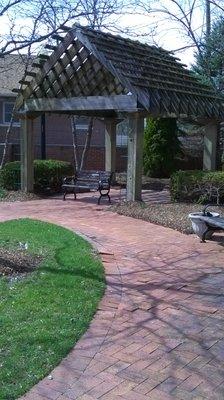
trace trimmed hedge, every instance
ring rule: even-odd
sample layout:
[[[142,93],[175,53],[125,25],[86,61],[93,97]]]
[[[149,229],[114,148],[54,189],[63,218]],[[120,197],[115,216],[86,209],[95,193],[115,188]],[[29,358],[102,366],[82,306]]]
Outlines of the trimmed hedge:
[[[178,171],[171,175],[170,187],[171,197],[173,201],[179,201],[192,202],[205,203],[212,202],[210,203],[220,204],[224,202],[224,172],[218,171],[210,171],[195,170],[191,171]]]
[[[60,191],[61,186],[63,177],[74,174],[73,166],[67,162],[55,160],[34,160],[34,190],[38,192],[49,191],[53,191],[55,192]],[[1,175],[0,179],[1,185],[4,189],[11,190],[16,190],[20,189],[21,183],[20,174],[21,176],[21,165],[20,161],[13,161],[15,162],[6,163],[1,171]]]

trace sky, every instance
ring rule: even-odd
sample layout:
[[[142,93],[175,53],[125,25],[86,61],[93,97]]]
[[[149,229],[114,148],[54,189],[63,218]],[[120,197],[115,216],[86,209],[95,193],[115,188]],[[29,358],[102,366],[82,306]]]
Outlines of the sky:
[[[185,38],[181,36],[177,29],[175,29],[173,25],[166,21],[158,21],[158,29],[159,31],[152,39],[150,35],[148,37],[144,36],[144,32],[147,32],[148,27],[152,26],[152,18],[148,17],[138,17],[138,24],[136,24],[136,18],[133,16],[124,17],[124,26],[132,25],[132,30],[139,33],[139,35],[143,34],[143,36],[138,38],[141,42],[152,44],[156,44],[165,49],[171,51],[181,48],[188,44]],[[189,67],[194,61],[194,49],[190,48],[183,51],[175,52],[176,57],[180,58],[181,62]],[[153,25],[155,22],[153,20]]]
[[[182,48],[190,43],[189,39],[182,29],[180,29],[180,24],[176,23],[170,18],[165,17],[162,13],[156,13],[153,15],[143,15],[140,13],[137,15],[129,15],[123,16],[120,22],[121,26],[132,26],[132,30],[141,34],[145,32],[149,32],[151,27],[157,26],[155,36],[152,38],[150,34],[148,38],[144,36],[138,40],[152,44],[154,40],[156,44],[165,49],[171,51]],[[200,1],[196,1],[197,7],[195,7],[192,17],[192,28],[197,36],[201,36],[202,25],[204,17],[202,8],[199,7]],[[194,62],[194,55],[195,49],[189,48],[182,51],[175,52],[175,56],[179,57],[182,63],[186,64],[189,68]],[[175,5],[171,6],[172,2],[169,0],[162,0],[162,4],[169,9],[169,11],[177,15],[178,11]]]
[[[132,31],[136,31],[139,35],[137,38],[139,41],[146,42],[150,44],[156,44],[167,50],[175,50],[184,46],[187,45],[187,38],[181,33],[179,28],[173,21],[166,19],[160,14],[156,14],[155,16],[149,15],[143,15],[139,13],[134,15],[128,14],[119,17],[119,23],[121,27],[132,27]],[[180,58],[181,62],[190,67],[194,60],[194,50],[190,48],[180,52],[175,52],[175,56]],[[4,34],[7,32],[9,24],[7,18],[4,16],[0,18],[0,34]],[[197,9],[194,16],[193,25],[195,30],[200,30],[200,26],[198,26],[198,21],[202,21],[202,14],[200,9]],[[17,27],[29,27],[29,19],[17,19]],[[145,33],[150,33],[151,28],[156,25],[157,25],[156,35],[152,37],[150,34],[148,36],[144,36]],[[167,1],[170,5],[170,0],[162,0],[164,5]],[[136,39],[134,35],[132,39]],[[171,11],[176,11],[171,9]]]

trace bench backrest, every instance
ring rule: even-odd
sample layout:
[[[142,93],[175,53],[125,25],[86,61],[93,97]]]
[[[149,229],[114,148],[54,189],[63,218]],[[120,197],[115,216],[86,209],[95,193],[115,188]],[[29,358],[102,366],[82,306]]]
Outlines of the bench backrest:
[[[90,171],[81,170],[83,171],[77,171],[75,175],[77,181],[78,180],[85,181],[95,183],[93,182],[99,183],[99,181],[101,181],[105,180],[109,182],[110,183],[112,177],[112,173],[107,171],[94,171],[88,170]]]

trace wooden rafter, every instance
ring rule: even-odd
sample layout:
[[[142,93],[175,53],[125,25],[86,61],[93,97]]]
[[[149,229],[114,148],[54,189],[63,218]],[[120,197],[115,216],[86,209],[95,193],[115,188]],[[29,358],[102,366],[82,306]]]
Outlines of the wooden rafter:
[[[46,55],[40,64],[34,64],[39,69],[27,72],[33,79],[23,80],[22,92],[17,98],[17,109],[21,108],[24,102],[33,100],[37,104],[51,104],[51,111],[53,104],[59,106],[54,100],[77,97],[126,95],[130,93],[137,99],[139,106],[147,111],[156,115],[188,116],[195,115],[209,117],[224,118],[223,102],[210,87],[203,85],[168,52],[162,49],[106,33],[75,25],[73,28],[67,27],[65,37],[53,37],[61,42],[56,46],[49,45],[45,47],[53,51],[51,55]],[[40,103],[38,99],[53,99],[50,103]],[[70,110],[68,102],[64,102],[67,106]]]

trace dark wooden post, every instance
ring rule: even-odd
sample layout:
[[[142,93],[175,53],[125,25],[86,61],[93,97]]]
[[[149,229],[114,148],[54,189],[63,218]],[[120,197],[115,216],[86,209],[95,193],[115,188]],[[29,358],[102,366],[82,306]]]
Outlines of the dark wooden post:
[[[34,168],[33,164],[34,158],[33,133],[33,119],[28,119],[30,118],[26,117],[21,120],[21,189],[26,192],[33,192],[34,176]]]
[[[107,119],[109,120],[105,120],[105,170],[113,173],[113,180],[115,180],[116,162],[116,120],[114,119]]]
[[[41,159],[44,160],[46,159],[46,119],[45,114],[42,114],[41,117]]]
[[[216,121],[211,121],[210,123],[205,126],[204,146],[203,163],[203,169],[206,170],[214,170],[216,169],[216,165],[217,143],[217,136],[218,126]]]
[[[139,116],[136,112],[136,114],[131,114],[128,120],[129,124],[128,135],[128,155],[127,178],[127,201],[134,201],[138,200],[141,201],[142,176],[143,158],[143,145],[144,123],[144,118]]]

